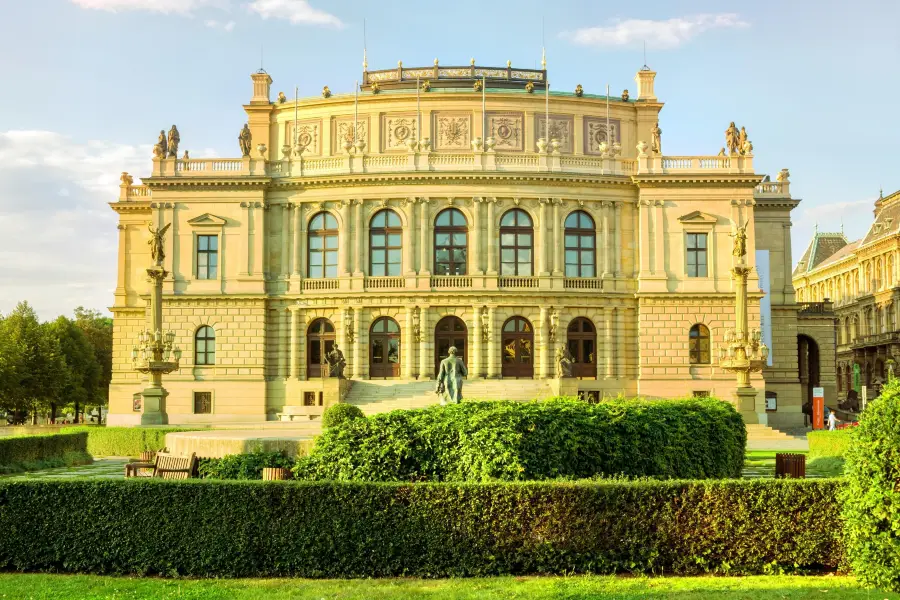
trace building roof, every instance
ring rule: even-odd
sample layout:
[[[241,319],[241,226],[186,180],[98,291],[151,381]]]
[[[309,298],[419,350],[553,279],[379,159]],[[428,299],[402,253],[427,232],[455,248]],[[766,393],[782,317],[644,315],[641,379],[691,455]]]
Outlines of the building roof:
[[[812,240],[801,258],[798,262],[793,274],[795,276],[801,275],[810,272],[819,266],[828,259],[847,246],[849,242],[843,233],[824,233],[816,231]]]
[[[878,199],[875,203],[875,219],[862,241],[861,245],[865,245],[893,234],[900,232],[900,190],[886,197],[880,195]]]

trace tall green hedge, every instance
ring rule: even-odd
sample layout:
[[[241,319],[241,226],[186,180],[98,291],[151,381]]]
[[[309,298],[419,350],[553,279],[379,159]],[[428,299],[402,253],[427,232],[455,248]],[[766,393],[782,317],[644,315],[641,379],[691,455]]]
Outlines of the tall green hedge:
[[[138,457],[142,451],[157,451],[165,447],[165,434],[184,431],[191,431],[191,429],[183,428],[106,427],[87,427],[85,428],[70,428],[73,430],[86,431],[88,435],[87,451],[94,456],[105,456]]]
[[[84,432],[67,432],[62,434],[21,436],[5,438],[0,438],[0,472],[23,470],[29,470],[31,464],[40,467],[59,465],[77,462],[90,462],[90,458],[86,453],[88,442],[88,434]]]
[[[663,481],[580,483],[546,482],[467,484],[411,484],[275,482],[40,480],[0,483],[0,569],[212,577],[301,576],[305,577],[458,576],[559,573],[746,573],[835,569],[842,561],[835,480]]]
[[[309,456],[300,458],[295,469],[296,477],[309,480],[378,481],[462,481],[574,479],[605,475],[646,476],[660,478],[712,478],[741,477],[747,432],[739,414],[730,404],[712,399],[660,401],[620,400],[591,405],[583,402],[561,399],[534,403],[500,402],[477,402],[415,410],[390,412],[352,420],[323,430]]]
[[[844,457],[849,449],[856,427],[842,430],[828,431],[812,431],[807,434],[807,438],[809,445],[809,458],[814,459],[824,457]]]
[[[853,442],[847,453],[846,474],[847,484],[845,489],[843,514],[848,556],[854,572],[864,584],[886,590],[900,591],[900,389],[900,380],[894,379],[883,388],[880,396],[868,404],[854,433]]]

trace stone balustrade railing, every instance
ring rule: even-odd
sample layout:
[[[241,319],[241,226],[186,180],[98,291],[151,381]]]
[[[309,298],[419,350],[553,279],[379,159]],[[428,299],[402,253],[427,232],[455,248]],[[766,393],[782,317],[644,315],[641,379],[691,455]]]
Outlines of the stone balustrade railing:
[[[647,155],[638,157],[636,174],[706,174],[710,173],[733,174],[753,174],[753,155],[715,156],[673,156]]]
[[[768,197],[790,197],[790,184],[789,180],[784,180],[782,181],[769,181],[758,184],[755,191],[755,196],[763,198]]]

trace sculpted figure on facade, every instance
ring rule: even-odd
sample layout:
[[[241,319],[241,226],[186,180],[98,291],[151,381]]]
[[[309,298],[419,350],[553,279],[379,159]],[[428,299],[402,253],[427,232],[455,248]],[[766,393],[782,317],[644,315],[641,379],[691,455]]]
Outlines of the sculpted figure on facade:
[[[733,256],[741,259],[746,255],[747,223],[745,225],[736,229],[734,235],[733,234],[734,239]]]
[[[738,148],[741,154],[745,154],[745,146],[747,143],[747,133],[745,127],[741,126],[738,136]]]
[[[459,403],[462,399],[463,378],[467,376],[467,370],[465,364],[457,356],[457,347],[451,346],[448,351],[449,356],[441,361],[438,374],[437,381],[436,393],[442,395],[441,404],[452,403]]]
[[[164,235],[171,225],[170,223],[161,228],[154,228],[151,223],[148,227],[151,234],[151,239],[147,242],[150,246],[151,256],[153,263],[157,266],[162,266],[165,257],[164,250]]]
[[[129,186],[133,185],[133,177],[127,172],[122,172],[120,179],[122,185]]]
[[[167,142],[168,152],[167,156],[170,158],[177,158],[177,152],[180,141],[180,135],[174,123],[168,133],[168,137]]]
[[[573,378],[573,368],[574,358],[566,346],[559,346],[556,351],[557,373],[557,378]]]
[[[661,134],[662,132],[657,121],[655,126],[651,129],[652,138],[651,151],[657,154],[661,154]]]
[[[158,139],[157,143],[154,147],[153,154],[154,152],[154,157],[162,159],[166,157],[167,153],[167,148],[166,135],[164,130],[161,130]]]
[[[734,122],[731,122],[725,133],[726,145],[731,155],[737,154],[739,150],[739,133]]]
[[[325,356],[329,367],[329,373],[331,377],[335,377],[340,379],[344,379],[344,370],[346,363],[345,357],[336,343],[330,352]]]
[[[249,157],[251,152],[252,136],[248,123],[245,124],[239,134],[238,140],[243,157]]]

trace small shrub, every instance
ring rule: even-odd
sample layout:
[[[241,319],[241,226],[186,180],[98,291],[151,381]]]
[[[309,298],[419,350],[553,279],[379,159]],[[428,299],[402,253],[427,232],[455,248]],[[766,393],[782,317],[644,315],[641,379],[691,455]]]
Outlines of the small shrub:
[[[859,427],[853,433],[853,442],[846,454],[846,487],[842,496],[847,554],[854,573],[863,584],[885,590],[900,591],[900,505],[897,501],[900,476],[900,380],[894,379],[884,387],[880,396],[870,403],[862,414]]]
[[[353,419],[366,418],[361,409],[355,405],[344,403],[338,403],[327,408],[324,413],[322,419],[322,424],[323,428],[335,427]]]
[[[219,459],[213,458],[200,459],[198,469],[201,477],[212,479],[233,480],[261,480],[263,468],[292,468],[295,461],[281,452],[264,452],[260,451],[245,454],[229,455]]]
[[[832,431],[812,431],[807,434],[807,438],[809,445],[809,458],[814,459],[824,457],[844,457],[849,449],[857,428]]]
[[[58,434],[24,436],[4,438],[0,438],[0,472],[16,472],[76,464],[84,464],[92,461],[86,450],[88,440],[87,432],[67,432]]]

